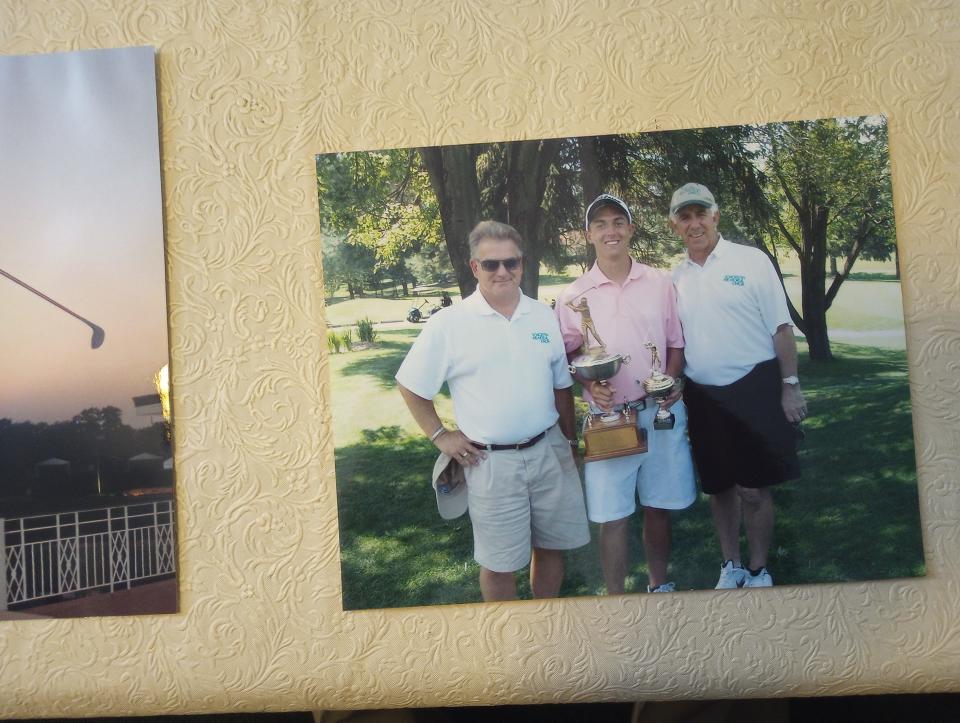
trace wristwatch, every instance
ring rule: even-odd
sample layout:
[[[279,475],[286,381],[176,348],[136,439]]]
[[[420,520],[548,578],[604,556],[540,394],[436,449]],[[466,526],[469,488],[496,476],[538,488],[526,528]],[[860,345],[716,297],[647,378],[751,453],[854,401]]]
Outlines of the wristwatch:
[[[782,383],[790,385],[799,385],[799,378],[795,375],[790,376],[784,377],[782,379]]]

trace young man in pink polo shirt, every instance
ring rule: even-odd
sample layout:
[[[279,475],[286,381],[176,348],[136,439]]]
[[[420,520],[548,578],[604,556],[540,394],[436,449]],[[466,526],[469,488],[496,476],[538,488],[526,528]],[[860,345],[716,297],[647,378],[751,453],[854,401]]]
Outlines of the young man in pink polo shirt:
[[[676,296],[670,276],[630,258],[630,240],[636,230],[628,207],[621,199],[603,193],[588,206],[585,216],[587,242],[596,248],[596,265],[564,290],[555,306],[568,356],[577,356],[582,343],[581,315],[568,306],[586,299],[595,333],[601,338],[609,353],[629,356],[631,361],[606,383],[582,381],[584,397],[594,411],[620,410],[625,403],[637,409],[637,421],[647,430],[648,452],[585,464],[585,481],[588,518],[600,524],[600,559],[608,594],[623,594],[628,563],[628,521],[635,510],[637,495],[644,509],[643,540],[649,576],[648,592],[670,592],[675,585],[667,579],[671,532],[670,510],[683,509],[694,503],[696,492],[686,428],[686,412],[680,397],[680,384],[662,405],[676,415],[673,429],[655,429],[653,421],[659,405],[646,397],[641,381],[651,373],[651,342],[665,359],[665,374],[678,378],[684,366],[684,343],[676,305]]]

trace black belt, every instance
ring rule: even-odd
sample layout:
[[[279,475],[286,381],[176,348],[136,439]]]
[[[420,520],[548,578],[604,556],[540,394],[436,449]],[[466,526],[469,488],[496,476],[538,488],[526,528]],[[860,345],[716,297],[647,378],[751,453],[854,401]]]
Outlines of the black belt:
[[[544,438],[547,432],[545,431],[525,441],[514,444],[485,444],[474,442],[470,442],[474,447],[489,451],[522,450],[531,447]]]
[[[641,411],[645,410],[647,406],[647,397],[632,401],[625,404],[616,404],[611,409],[611,413],[617,413],[622,411],[625,407],[632,410]],[[603,414],[603,411],[595,412],[592,410],[597,409],[601,409],[595,404],[590,404],[590,412],[594,414]]]

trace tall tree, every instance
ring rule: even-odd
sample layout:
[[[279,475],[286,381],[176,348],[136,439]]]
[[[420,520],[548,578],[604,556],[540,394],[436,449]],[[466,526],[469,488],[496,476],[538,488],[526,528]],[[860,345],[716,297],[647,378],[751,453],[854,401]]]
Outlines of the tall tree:
[[[480,189],[477,177],[477,160],[483,150],[483,146],[477,145],[440,146],[418,148],[424,166],[427,170],[434,193],[438,200],[444,239],[462,297],[466,296],[474,290],[476,282],[469,267],[469,251],[467,247],[467,239],[471,230],[480,219]]]
[[[405,295],[414,278],[406,263],[408,259],[427,248],[441,244],[440,210],[427,174],[421,166],[419,155],[413,150],[396,149],[381,151],[317,156],[317,178],[321,220],[324,237],[325,282],[328,293],[346,282],[352,299],[366,284],[378,288],[385,276],[401,284]]]
[[[555,221],[544,209],[551,187],[562,190],[564,186],[555,182],[563,143],[562,139],[539,140],[424,148],[419,150],[439,202],[445,240],[462,295],[471,294],[477,283],[469,268],[468,236],[475,224],[486,217],[503,221],[515,227],[525,242],[525,261],[521,287],[526,295],[536,298],[539,284],[539,265],[551,245],[558,242],[560,234]]]
[[[772,232],[766,249],[776,263],[773,244],[784,242],[797,254],[800,263],[802,296],[800,311],[788,300],[793,321],[806,337],[811,360],[827,360],[833,358],[827,331],[826,314],[858,258],[889,259],[895,248],[895,242],[886,125],[883,119],[866,117],[854,119],[831,119],[772,124],[758,128],[757,139],[763,149],[770,183]],[[843,267],[826,287],[826,281],[828,255],[843,257]]]

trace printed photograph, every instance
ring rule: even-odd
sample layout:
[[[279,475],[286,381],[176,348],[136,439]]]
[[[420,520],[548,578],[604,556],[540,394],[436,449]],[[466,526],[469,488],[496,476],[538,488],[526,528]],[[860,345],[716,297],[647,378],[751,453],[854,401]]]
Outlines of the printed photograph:
[[[0,57],[0,304],[4,338],[0,345],[0,529],[0,620],[168,613],[177,612],[174,476],[170,410],[169,358],[155,51],[148,47]]]
[[[316,156],[333,414],[344,610],[555,597],[739,589],[738,595],[763,595],[759,588],[914,577],[925,575],[901,289],[885,117],[861,116],[685,130],[321,154]]]

